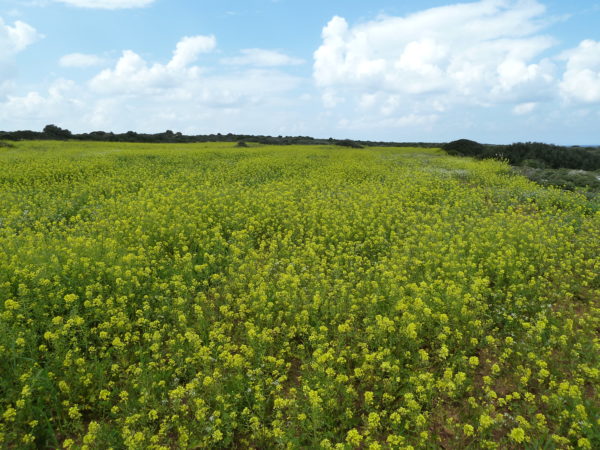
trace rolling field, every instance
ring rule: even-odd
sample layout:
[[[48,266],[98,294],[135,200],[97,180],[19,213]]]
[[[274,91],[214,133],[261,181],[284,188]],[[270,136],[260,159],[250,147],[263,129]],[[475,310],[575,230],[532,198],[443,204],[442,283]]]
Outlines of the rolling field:
[[[600,448],[600,205],[579,194],[544,188],[513,174],[505,163],[447,157],[440,150],[403,148],[273,147],[234,148],[233,144],[155,145],[67,142],[18,142],[15,148],[0,148],[0,448],[368,448]]]

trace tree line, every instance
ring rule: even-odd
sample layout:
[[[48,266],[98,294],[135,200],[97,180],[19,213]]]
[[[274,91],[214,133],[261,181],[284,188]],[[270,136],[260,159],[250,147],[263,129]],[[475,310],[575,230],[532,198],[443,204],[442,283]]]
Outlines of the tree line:
[[[55,125],[46,125],[41,132],[28,130],[10,131],[0,131],[0,140],[10,141],[27,140],[72,140],[91,141],[149,143],[192,143],[215,142],[251,142],[268,145],[338,145],[353,148],[359,148],[377,146],[385,147],[406,146],[429,148],[434,147],[439,147],[439,143],[417,142],[395,142],[373,141],[328,138],[322,139],[305,136],[267,136],[263,135],[229,134],[185,135],[180,132],[167,131],[153,134],[130,131],[123,133],[117,133],[101,131],[95,131],[88,133],[76,134]]]

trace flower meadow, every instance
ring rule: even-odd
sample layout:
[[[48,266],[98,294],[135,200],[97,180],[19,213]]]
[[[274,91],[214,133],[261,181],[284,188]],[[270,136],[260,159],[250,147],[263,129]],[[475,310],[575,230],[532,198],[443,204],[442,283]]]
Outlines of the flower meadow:
[[[600,448],[600,204],[579,194],[542,187],[512,173],[505,162],[449,158],[441,150],[408,148],[268,147],[235,148],[233,144],[159,145],[34,141],[0,149],[0,448],[112,448],[116,449],[231,448],[415,449],[422,448]]]

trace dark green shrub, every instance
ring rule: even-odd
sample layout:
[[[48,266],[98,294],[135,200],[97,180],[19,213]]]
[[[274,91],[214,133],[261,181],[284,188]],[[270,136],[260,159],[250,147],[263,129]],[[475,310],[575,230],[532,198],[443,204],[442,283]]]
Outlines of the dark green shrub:
[[[465,139],[460,139],[446,144],[441,148],[449,154],[455,156],[469,156],[480,157],[484,154],[485,150],[485,146],[477,142],[471,140]]]

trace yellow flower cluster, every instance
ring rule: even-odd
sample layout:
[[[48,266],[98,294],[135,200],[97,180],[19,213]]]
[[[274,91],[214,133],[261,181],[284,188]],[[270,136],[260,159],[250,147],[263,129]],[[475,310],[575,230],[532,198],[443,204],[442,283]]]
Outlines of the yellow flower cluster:
[[[235,148],[230,144],[156,145],[66,142],[20,142],[0,154],[0,448],[373,448],[600,448],[600,200],[539,186],[512,174],[506,163],[452,158],[435,149],[400,148],[268,147]]]

